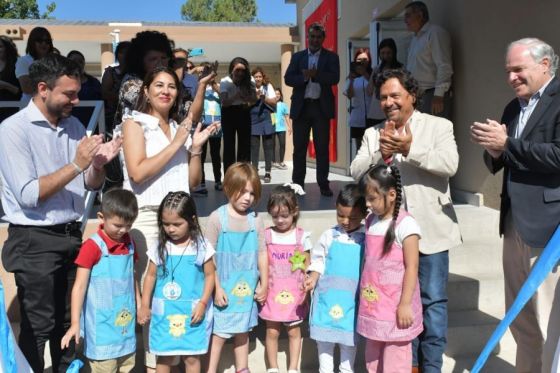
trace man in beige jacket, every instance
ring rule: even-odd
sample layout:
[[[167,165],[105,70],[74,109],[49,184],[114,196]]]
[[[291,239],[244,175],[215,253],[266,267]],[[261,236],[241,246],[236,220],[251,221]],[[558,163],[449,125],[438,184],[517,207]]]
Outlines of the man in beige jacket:
[[[351,165],[351,175],[357,180],[374,164],[384,163],[396,165],[400,168],[405,197],[404,207],[415,217],[421,228],[419,277],[423,307],[424,331],[413,343],[413,365],[420,367],[423,373],[441,372],[442,356],[446,346],[447,322],[447,284],[449,268],[448,250],[461,244],[461,238],[455,212],[450,197],[449,178],[456,173],[459,158],[453,132],[453,124],[448,120],[415,111],[418,101],[418,84],[408,71],[402,70],[387,70],[380,74],[377,91],[380,96],[381,106],[387,118],[386,122],[366,130],[361,148]]]

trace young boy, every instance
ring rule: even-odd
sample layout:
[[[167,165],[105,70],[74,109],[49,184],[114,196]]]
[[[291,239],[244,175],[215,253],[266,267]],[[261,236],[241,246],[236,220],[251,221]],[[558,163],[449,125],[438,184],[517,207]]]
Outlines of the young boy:
[[[115,189],[107,192],[103,195],[101,210],[97,215],[100,222],[98,231],[83,243],[75,263],[78,267],[75,282],[71,296],[71,325],[61,342],[61,348],[68,348],[73,338],[78,345],[80,336],[84,336],[84,355],[88,358],[91,372],[131,372],[135,364],[136,336],[135,338],[136,297],[139,302],[139,291],[134,279],[134,262],[137,258],[132,241],[128,233],[138,213],[137,200],[132,192],[125,190]]]
[[[348,184],[340,192],[336,200],[337,225],[324,232],[311,252],[311,263],[307,270],[308,274],[305,283],[305,289],[309,291],[314,289],[312,300],[312,312],[309,319],[310,329],[310,337],[317,341],[320,371],[330,372],[335,371],[333,357],[335,344],[339,344],[340,350],[340,362],[339,371],[344,372],[353,372],[356,349],[355,323],[357,307],[356,301],[359,284],[361,259],[363,253],[365,237],[365,231],[362,222],[367,212],[365,200],[360,193],[357,184]]]

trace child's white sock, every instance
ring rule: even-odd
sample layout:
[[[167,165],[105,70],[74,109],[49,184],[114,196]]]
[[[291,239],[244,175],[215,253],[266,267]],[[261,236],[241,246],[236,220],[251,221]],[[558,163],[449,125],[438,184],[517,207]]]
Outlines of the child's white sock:
[[[279,369],[277,368],[269,368],[268,370],[267,368],[267,373],[279,373]]]
[[[299,373],[298,370],[288,370],[288,373]]]

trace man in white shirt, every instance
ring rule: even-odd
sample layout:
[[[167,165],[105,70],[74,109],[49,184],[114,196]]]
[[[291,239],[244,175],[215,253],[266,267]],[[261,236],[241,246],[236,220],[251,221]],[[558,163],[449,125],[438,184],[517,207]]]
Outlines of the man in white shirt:
[[[452,66],[452,57],[450,36],[446,30],[429,22],[429,15],[427,6],[422,1],[412,1],[405,7],[405,23],[408,30],[414,33],[409,49],[406,69],[411,72],[414,78],[418,81],[421,95],[420,111],[450,119],[450,90],[453,71]]]

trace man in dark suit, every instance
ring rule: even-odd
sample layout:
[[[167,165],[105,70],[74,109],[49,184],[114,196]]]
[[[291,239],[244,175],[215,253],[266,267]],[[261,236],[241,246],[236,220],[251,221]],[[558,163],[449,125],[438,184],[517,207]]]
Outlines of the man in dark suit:
[[[293,144],[294,144],[292,181],[304,187],[304,182],[306,170],[306,155],[311,129],[313,129],[313,140],[316,154],[317,172],[316,170],[317,181],[322,195],[327,196],[334,195],[329,186],[328,174],[329,170],[329,141],[330,133],[329,122],[335,115],[335,102],[331,87],[339,82],[340,74],[339,58],[337,54],[322,48],[325,37],[325,30],[319,23],[313,23],[308,30],[308,48],[293,55],[284,77],[285,83],[293,88],[290,117],[293,121]]]
[[[472,139],[485,148],[485,161],[492,174],[504,169],[500,218],[500,232],[504,237],[503,265],[504,271],[506,307],[510,307],[532,268],[560,221],[560,81],[554,76],[558,65],[558,57],[549,45],[538,39],[529,38],[511,42],[506,55],[506,68],[509,83],[514,90],[517,97],[506,106],[501,123],[491,120],[484,123],[475,122],[471,128]],[[556,295],[560,271],[557,266],[539,288],[535,295],[510,327],[517,344],[516,368],[518,372],[550,372],[556,346],[560,332],[560,310],[554,304],[560,300]]]

